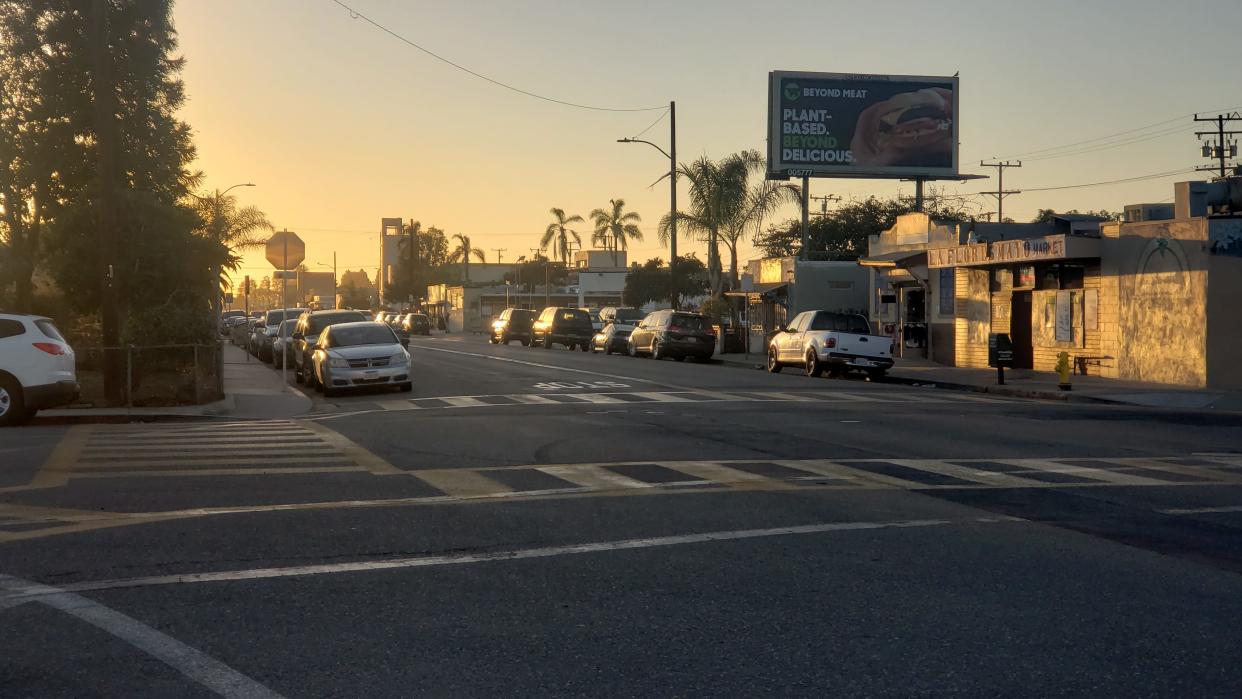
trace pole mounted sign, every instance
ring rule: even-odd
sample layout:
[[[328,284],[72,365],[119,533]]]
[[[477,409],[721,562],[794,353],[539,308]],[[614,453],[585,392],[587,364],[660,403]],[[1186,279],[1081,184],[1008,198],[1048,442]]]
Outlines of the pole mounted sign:
[[[274,233],[268,240],[265,247],[265,257],[277,270],[287,270],[294,269],[305,260],[305,244],[295,233],[285,230]]]
[[[900,76],[774,71],[769,74],[768,179],[807,177],[961,179],[958,170],[958,77]]]

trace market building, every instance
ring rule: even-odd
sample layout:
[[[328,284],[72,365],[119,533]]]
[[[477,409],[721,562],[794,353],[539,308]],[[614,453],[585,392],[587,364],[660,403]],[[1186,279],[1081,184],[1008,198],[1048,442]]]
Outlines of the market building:
[[[883,333],[892,336],[905,356],[923,356],[951,366],[987,367],[989,339],[1004,335],[1013,343],[1013,367],[1052,371],[1064,351],[1077,371],[1108,377],[1197,387],[1242,388],[1242,242],[1242,178],[1219,181],[1177,183],[1172,211],[1158,204],[1127,207],[1126,221],[1114,222],[1078,215],[1058,215],[1046,222],[1026,224],[938,223],[919,213],[902,216],[893,228],[871,238],[868,255],[859,263],[872,269],[871,319]]]

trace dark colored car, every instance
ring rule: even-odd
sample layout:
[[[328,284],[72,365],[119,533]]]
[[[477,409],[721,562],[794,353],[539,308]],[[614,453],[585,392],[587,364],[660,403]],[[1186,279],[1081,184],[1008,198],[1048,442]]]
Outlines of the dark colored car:
[[[668,310],[655,311],[641,321],[630,336],[627,348],[630,356],[647,355],[655,359],[663,359],[667,357],[680,361],[687,357],[693,357],[698,361],[708,361],[714,353],[716,337],[710,319],[700,314]]]
[[[431,325],[429,317],[425,314],[421,313],[410,313],[403,317],[400,326],[399,333],[406,335],[404,336],[417,335],[430,336],[431,332]]]
[[[295,319],[308,310],[307,308],[270,309],[264,315],[262,323],[258,324],[254,333],[256,354],[259,359],[266,362],[273,362],[273,345],[279,326],[284,319]]]
[[[536,315],[533,310],[509,308],[502,311],[500,316],[492,323],[490,341],[494,344],[508,344],[516,339],[524,346],[529,346],[532,341],[532,327],[535,321]]]
[[[541,345],[549,350],[554,344],[561,344],[572,350],[576,348],[587,351],[594,332],[590,315],[582,309],[561,307],[549,307],[544,309],[531,328],[532,345]]]
[[[591,347],[592,352],[602,351],[606,354],[627,352],[628,340],[633,330],[633,326],[614,322],[608,322],[603,329],[596,333],[592,340]]]
[[[646,315],[641,310],[631,307],[623,307],[609,306],[601,309],[599,314],[602,321],[605,325],[614,322],[632,326],[637,325]]]
[[[295,381],[300,384],[307,380],[313,367],[312,358],[320,333],[328,326],[340,323],[371,320],[362,311],[326,310],[303,313],[299,319],[297,327],[291,336],[292,342],[292,359]]]

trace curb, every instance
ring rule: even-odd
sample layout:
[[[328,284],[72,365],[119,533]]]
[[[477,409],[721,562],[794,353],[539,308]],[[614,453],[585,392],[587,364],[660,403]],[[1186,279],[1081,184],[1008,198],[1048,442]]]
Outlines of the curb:
[[[884,378],[883,383],[890,383],[939,389],[983,393],[1031,399],[1114,405],[1129,405],[1129,403],[1069,392],[1057,392],[1035,389],[1012,388],[1007,386],[964,384],[951,382],[923,380],[896,375],[889,375]]]

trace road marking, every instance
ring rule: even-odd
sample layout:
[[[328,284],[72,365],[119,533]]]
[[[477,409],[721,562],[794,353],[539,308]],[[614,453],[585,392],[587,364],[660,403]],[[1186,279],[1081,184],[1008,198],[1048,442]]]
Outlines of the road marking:
[[[23,598],[40,603],[66,613],[98,628],[163,662],[183,675],[223,697],[253,699],[282,696],[217,660],[120,612],[68,591],[0,574],[0,589],[9,590],[10,600],[0,599],[0,610]]]
[[[1196,508],[1179,508],[1161,509],[1156,511],[1165,514],[1175,515],[1198,514],[1223,513],[1242,512],[1242,505],[1235,505],[1231,506],[1204,507]]]
[[[61,590],[80,592],[157,586],[257,580],[266,579],[494,562],[708,543],[716,542],[835,532],[920,528],[962,525],[1017,523],[1027,522],[1020,518],[1003,516],[954,519],[939,519],[860,522],[834,522],[761,529],[718,531],[689,534],[497,551],[484,553],[433,555],[299,566],[233,570],[95,581],[66,585]],[[28,599],[41,597],[38,589],[13,595]]]
[[[1005,459],[1000,462],[1036,470],[1073,475],[1118,485],[1166,485],[1166,482],[1140,476],[1093,468],[1077,467],[1059,463],[1055,461],[1042,459]]]
[[[489,404],[476,398],[467,396],[462,396],[458,397],[444,397],[439,399],[449,404],[450,406],[462,408],[467,407],[479,407],[488,406]]]
[[[79,462],[79,470],[74,471],[73,478],[83,477],[83,470],[89,471],[106,469],[129,468],[140,466],[150,469],[163,468],[173,468],[189,466],[205,466],[238,464],[240,460],[236,457],[207,458],[194,456],[180,459],[158,460],[143,459],[139,461],[127,460],[101,461],[85,460]],[[277,464],[340,463],[348,459],[340,454],[328,454],[330,455],[278,456],[262,456],[262,465]]]
[[[801,402],[815,402],[816,399],[804,394],[795,394],[779,392],[752,392],[751,395],[763,397],[757,398],[738,398],[736,399],[767,401],[771,400]]]
[[[542,405],[551,404],[562,404],[558,401],[553,400],[542,395],[530,394],[519,394],[506,396],[522,404],[538,404]]]
[[[777,485],[780,481],[712,462],[697,462],[690,461],[677,463],[674,470],[709,481],[714,481],[720,483],[751,483],[760,481],[767,482]]]
[[[77,425],[70,428],[65,434],[36,474],[29,487],[46,488],[62,486],[67,483],[74,464],[79,458],[92,429],[91,425]],[[7,489],[0,488],[1,493]]]
[[[693,399],[675,393],[653,392],[634,392],[629,395],[638,396],[653,402],[692,402]]]
[[[385,401],[378,401],[376,405],[385,410],[409,410],[420,409],[420,406],[410,400],[389,400]]]
[[[1005,487],[1027,487],[1042,484],[1037,481],[999,472],[985,471],[951,463],[941,460],[924,460],[894,459],[889,463],[970,481],[983,482]]]
[[[74,474],[75,479],[139,478],[220,476],[285,475],[356,472],[368,472],[368,469],[361,466],[338,466],[334,467],[308,467],[270,468],[264,467],[232,469],[181,469],[150,471],[118,471],[79,473]],[[338,458],[334,461],[342,461]]]
[[[505,492],[512,492],[513,489],[478,472],[462,469],[433,469],[413,471],[409,473],[448,495],[457,496],[475,496],[492,493]]]
[[[565,372],[577,373],[616,379],[634,381],[649,384],[661,384],[662,382],[653,380],[586,370],[564,367],[478,353],[431,347],[419,344],[417,347],[428,350],[487,359]]]
[[[625,403],[627,402],[604,394],[556,394],[570,396],[583,402],[599,404],[614,404]]]
[[[342,434],[331,429],[314,422],[298,420],[293,422],[305,427],[324,441],[335,447],[351,461],[375,475],[396,475],[405,473],[377,455],[357,444]]]
[[[540,471],[583,487],[605,490],[620,488],[652,488],[656,485],[625,476],[598,466],[579,466],[566,465],[562,466],[545,466],[536,468]]]

